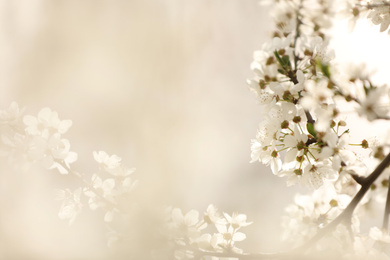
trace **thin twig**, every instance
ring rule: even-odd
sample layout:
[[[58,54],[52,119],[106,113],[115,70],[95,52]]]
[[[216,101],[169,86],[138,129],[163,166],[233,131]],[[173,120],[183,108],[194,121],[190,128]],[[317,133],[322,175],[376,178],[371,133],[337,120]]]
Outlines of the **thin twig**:
[[[359,4],[356,4],[357,6],[369,9],[371,9],[383,7],[390,7],[390,2],[385,2],[387,3],[377,4],[367,4],[365,5],[357,3]]]
[[[296,29],[295,27],[296,32],[294,40],[294,65],[295,65],[294,69],[297,70],[298,61],[297,54],[297,41],[300,36],[300,27],[302,24],[302,22],[300,16],[299,18],[300,14],[299,10],[302,8],[303,0],[301,0],[299,4],[297,9],[296,20]],[[296,84],[295,82],[294,84]]]
[[[305,110],[305,114],[307,118],[307,122],[313,124],[315,123],[315,121],[310,113],[310,112]]]

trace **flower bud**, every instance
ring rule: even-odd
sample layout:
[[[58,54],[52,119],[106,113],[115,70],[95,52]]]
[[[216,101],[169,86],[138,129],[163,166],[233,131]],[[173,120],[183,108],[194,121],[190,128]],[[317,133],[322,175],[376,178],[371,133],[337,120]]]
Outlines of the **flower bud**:
[[[299,176],[302,175],[302,169],[296,169],[295,168],[294,173]]]
[[[343,127],[346,126],[346,122],[342,120],[338,122],[338,125]]]
[[[281,128],[283,129],[287,129],[289,126],[289,122],[286,120],[284,120],[281,124]]]
[[[292,121],[295,123],[297,123],[301,122],[301,117],[299,116],[295,116]]]

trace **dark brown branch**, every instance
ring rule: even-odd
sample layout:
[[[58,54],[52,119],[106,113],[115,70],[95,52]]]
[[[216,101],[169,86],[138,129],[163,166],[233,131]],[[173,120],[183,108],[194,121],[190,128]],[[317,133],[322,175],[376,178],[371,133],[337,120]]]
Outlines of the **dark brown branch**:
[[[362,177],[356,174],[350,173],[351,176],[358,184],[363,185],[365,184],[366,180],[366,178],[364,177]]]
[[[388,3],[376,4],[365,4],[367,5],[359,4],[355,4],[358,6],[364,8],[371,9],[383,7],[390,7],[390,2],[386,2]]]
[[[388,189],[386,203],[384,215],[383,224],[383,229],[388,230],[389,223],[390,209],[390,178],[389,176]]]
[[[328,232],[334,228],[343,221],[350,220],[353,212],[361,200],[374,182],[390,164],[390,152],[385,158],[370,175],[366,178],[364,183],[358,192],[349,204],[339,216],[326,226],[317,233],[308,243],[298,248],[299,250],[309,247],[315,243],[321,238]]]
[[[313,124],[315,123],[315,121],[311,115],[310,112],[306,111],[305,110],[305,114],[307,118],[307,122]]]
[[[390,117],[386,116],[377,116],[376,119],[385,120],[390,120]]]
[[[300,15],[299,10],[302,8],[303,0],[301,0],[298,7],[297,6],[296,23],[296,27],[295,29],[296,33],[294,39],[294,69],[297,70],[298,63],[297,50],[297,41],[300,36],[300,27],[302,24],[301,18],[299,17]],[[297,82],[295,83],[294,81],[294,84],[297,84]]]

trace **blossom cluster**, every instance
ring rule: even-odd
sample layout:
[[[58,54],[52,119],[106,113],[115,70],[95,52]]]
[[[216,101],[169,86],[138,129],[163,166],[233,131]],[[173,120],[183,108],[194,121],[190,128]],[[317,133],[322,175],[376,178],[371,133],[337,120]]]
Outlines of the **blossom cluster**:
[[[70,151],[70,145],[69,140],[62,137],[68,130],[72,124],[72,120],[60,120],[57,113],[49,108],[44,108],[39,112],[37,116],[27,115],[23,115],[25,109],[20,109],[17,103],[13,102],[8,109],[0,110],[1,155],[7,157],[11,160],[19,155],[24,155],[30,162],[41,162],[46,169],[57,169],[61,174],[65,174],[69,173],[70,164],[77,160],[77,153]]]
[[[195,210],[191,210],[185,214],[178,208],[171,208],[168,210],[169,214],[167,225],[167,233],[170,234],[173,244],[175,259],[188,259],[192,258],[196,255],[204,255],[216,253],[223,255],[225,253],[231,253],[242,254],[243,250],[237,247],[236,243],[246,239],[246,235],[238,230],[251,224],[253,222],[247,222],[247,216],[243,214],[234,213],[230,215],[226,213],[221,214],[215,206],[211,204],[203,215],[203,217],[199,217],[199,212]],[[204,232],[208,226],[214,227],[217,232],[211,233]]]
[[[389,28],[390,22],[390,3],[389,1],[381,0],[374,0],[369,2],[368,7],[370,7],[370,12],[367,17],[367,18],[371,20],[373,24],[378,25],[380,25],[380,32],[384,32],[385,31]],[[388,34],[390,34],[390,30],[389,29]]]
[[[334,180],[343,162],[351,155],[346,148],[349,139],[348,131],[339,131],[346,126],[346,122],[338,118],[339,112],[336,105],[337,94],[340,90],[332,78],[329,70],[334,54],[328,48],[328,41],[323,32],[330,25],[324,14],[320,16],[325,18],[317,21],[311,18],[312,13],[317,14],[322,10],[331,10],[329,5],[316,5],[311,1],[304,1],[307,6],[297,1],[281,1],[277,9],[279,12],[275,18],[277,27],[272,43],[265,43],[260,51],[255,52],[254,61],[251,66],[255,74],[254,78],[249,81],[250,89],[255,92],[259,101],[264,107],[265,117],[259,127],[256,139],[252,140],[252,162],[258,161],[271,166],[273,173],[279,176],[287,176],[289,186],[299,181],[309,186],[317,188],[321,186],[325,180]],[[277,25],[282,16],[290,19],[284,19],[284,28]],[[283,162],[281,153],[285,151]],[[325,132],[329,128],[335,130]]]
[[[328,48],[328,39],[323,32],[331,25],[327,18],[332,16],[331,2],[317,1],[278,1],[275,21],[277,28],[271,43],[265,43],[260,50],[255,52],[251,67],[255,74],[254,78],[248,81],[250,88],[256,95],[259,102],[263,106],[264,118],[259,127],[256,138],[252,140],[252,162],[259,161],[270,166],[275,175],[287,177],[288,186],[300,182],[307,186],[318,188],[327,180],[333,181],[344,172],[365,176],[367,172],[362,161],[350,147],[350,136],[343,110],[351,106],[358,114],[370,120],[387,118],[389,112],[389,88],[385,86],[376,86],[358,70],[346,76],[333,69],[335,65],[333,63],[334,53]],[[363,139],[356,144],[363,148],[384,149],[377,143],[373,143]],[[322,18],[313,22],[313,13]],[[381,159],[382,155],[376,154],[377,159]],[[317,10],[323,10],[321,16]],[[283,27],[279,25],[283,18]],[[322,23],[317,21],[328,21]]]
[[[351,140],[345,110],[354,111],[359,116],[371,121],[379,119],[388,119],[390,111],[390,90],[388,86],[376,86],[362,69],[353,69],[349,72],[340,72],[334,59],[334,55],[328,46],[329,40],[325,32],[331,24],[330,20],[338,11],[331,1],[269,1],[275,4],[274,17],[276,28],[272,42],[263,44],[262,49],[254,53],[254,61],[251,66],[255,76],[248,82],[264,112],[263,120],[260,124],[257,134],[251,145],[251,162],[259,161],[270,166],[274,174],[281,177],[286,177],[288,186],[299,183],[312,189],[311,195],[296,195],[294,204],[286,209],[287,214],[282,223],[285,230],[284,239],[290,239],[298,246],[314,237],[322,229],[335,220],[344,212],[365,182],[373,168],[368,159],[363,160],[361,154],[369,149],[369,156],[376,164],[384,159],[389,149],[385,142],[372,137],[361,140]],[[374,226],[368,234],[360,233],[360,224],[369,209],[373,211],[373,205],[385,206],[389,172],[386,170],[377,181],[373,183],[347,224],[339,224],[330,237],[337,243],[328,243],[321,249],[345,251],[350,248],[350,252],[363,254],[362,248],[366,249],[365,254],[372,256],[383,254],[373,243],[366,243],[366,247],[361,247],[358,241],[378,240],[378,236],[372,235],[378,228]],[[383,0],[365,5],[370,8],[368,17],[382,24],[381,31],[388,27],[387,21],[388,7]],[[363,8],[363,3],[355,3],[355,8]],[[390,246],[386,239],[382,239],[386,245]],[[355,147],[361,147],[360,153]],[[385,229],[383,236],[388,236]],[[313,13],[317,19],[312,19]]]
[[[99,171],[91,176],[90,182],[81,174],[74,170],[71,166],[77,159],[77,154],[70,150],[70,142],[62,136],[68,131],[72,124],[72,120],[59,120],[58,113],[47,107],[40,110],[37,116],[24,115],[24,109],[20,109],[17,103],[13,102],[8,109],[0,110],[0,156],[7,159],[10,165],[19,165],[23,161],[27,168],[34,163],[40,163],[45,169],[56,170],[61,174],[70,174],[76,176],[83,185],[73,190],[63,189],[57,191],[57,199],[62,201],[58,215],[60,219],[68,220],[70,226],[82,210],[84,202],[88,204],[91,210],[101,209],[105,212],[104,221],[108,223],[112,222],[115,216],[124,216],[130,212],[132,205],[129,201],[130,194],[138,182],[129,177],[135,170],[135,168],[127,168],[121,162],[121,158],[116,155],[108,155],[105,151],[93,152],[93,157],[98,164]],[[117,239],[118,235],[111,227],[109,244]]]
[[[352,21],[355,23],[358,18],[366,17],[375,25],[380,25],[380,32],[384,32],[389,28],[390,22],[390,1],[386,0],[362,0],[358,1],[354,0],[345,1],[348,8],[345,12],[349,12]],[[390,34],[390,29],[387,33]]]
[[[89,209],[94,210],[101,208],[105,211],[104,218],[104,222],[112,222],[115,215],[128,214],[130,205],[127,202],[132,190],[136,187],[137,181],[133,181],[130,176],[135,170],[134,168],[128,169],[121,165],[121,158],[115,155],[109,156],[105,151],[101,151],[97,152],[93,152],[94,158],[100,165],[101,171],[92,175],[90,184],[85,180],[83,180],[86,185],[78,188],[73,192],[68,189],[59,191],[62,196],[58,198],[63,200],[59,215],[61,219],[69,219],[69,225],[73,222],[75,218],[81,211],[82,205],[80,197],[83,193],[88,201]]]

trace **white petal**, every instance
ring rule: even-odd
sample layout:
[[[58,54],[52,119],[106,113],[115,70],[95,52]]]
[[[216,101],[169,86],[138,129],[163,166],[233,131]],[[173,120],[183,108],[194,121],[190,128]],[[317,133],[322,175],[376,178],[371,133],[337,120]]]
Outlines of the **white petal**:
[[[112,222],[114,216],[114,212],[112,211],[107,211],[104,217],[104,221],[107,222]]]
[[[218,231],[218,232],[222,234],[227,232],[227,228],[226,225],[221,225],[217,224],[219,225],[216,224],[215,226]]]
[[[42,122],[50,122],[50,119],[52,115],[52,112],[50,108],[46,107],[46,108],[41,109],[39,113],[38,114],[38,120]],[[55,113],[54,111],[53,113]]]
[[[106,192],[110,192],[115,186],[115,180],[111,178],[107,178],[109,179],[104,180],[102,184],[102,189]]]
[[[72,163],[76,161],[78,157],[77,153],[73,152],[69,152],[65,160],[65,161],[67,164],[68,166],[71,162]]]
[[[93,154],[93,156],[96,162],[97,161],[99,163],[105,163],[103,162],[107,159],[105,158],[108,158],[108,154],[107,153],[103,151],[99,151],[99,152],[94,151]]]
[[[303,83],[305,81],[305,77],[304,73],[300,70],[298,70],[296,74],[297,75],[297,79],[299,83]]]
[[[61,208],[58,214],[58,217],[63,220],[66,219],[71,218],[74,214],[74,205],[72,204],[68,204],[70,205],[65,205],[62,207]]]
[[[295,147],[297,145],[297,141],[295,137],[291,135],[287,135],[284,139],[283,143],[288,147]]]
[[[320,155],[320,159],[326,159],[333,155],[334,151],[333,148],[331,148],[327,146],[325,148],[324,146],[321,150]]]
[[[342,150],[340,151],[339,152],[340,156],[343,161],[348,164],[348,163],[350,164],[356,161],[356,156],[352,151],[346,150]]]
[[[390,19],[387,19],[387,20],[381,23],[380,32],[382,32],[386,30],[387,30],[388,26],[389,28],[390,23]]]
[[[60,164],[56,162],[54,162],[51,168],[52,169],[57,168],[61,174],[68,174],[68,170]]]
[[[62,120],[59,125],[58,128],[58,132],[62,134],[63,134],[68,131],[68,130],[71,126],[72,125],[72,121],[70,120]]]
[[[291,149],[285,154],[284,161],[287,163],[291,162],[295,160],[297,155],[297,149]]]
[[[42,161],[42,165],[47,169],[49,169],[53,166],[54,162],[53,157],[51,156],[45,156]]]
[[[192,210],[188,212],[185,216],[185,217],[184,221],[187,226],[192,226],[198,223],[199,219],[199,212],[195,210]]]
[[[237,233],[234,233],[233,237],[233,241],[241,241],[245,240],[246,236],[244,233],[240,232],[235,232]]]
[[[273,158],[275,159],[271,160],[271,169],[273,173],[273,174],[277,175],[280,170],[281,170],[282,164],[281,160],[277,158]]]
[[[332,132],[329,132],[329,131],[325,134],[324,139],[328,144],[331,147],[336,147],[337,141],[338,141],[338,137],[336,133]]]
[[[23,123],[28,126],[35,125],[38,123],[37,118],[33,116],[29,115],[25,115],[23,118]]]
[[[311,173],[310,179],[310,183],[312,184],[314,189],[317,189],[323,185],[323,181],[322,179],[317,173],[313,172],[314,173]]]
[[[182,209],[176,208],[172,210],[172,219],[175,223],[180,224],[184,221],[184,217],[181,210]]]
[[[96,190],[96,188],[100,188],[101,187],[103,182],[101,178],[95,174],[91,177],[93,185],[93,186]]]

